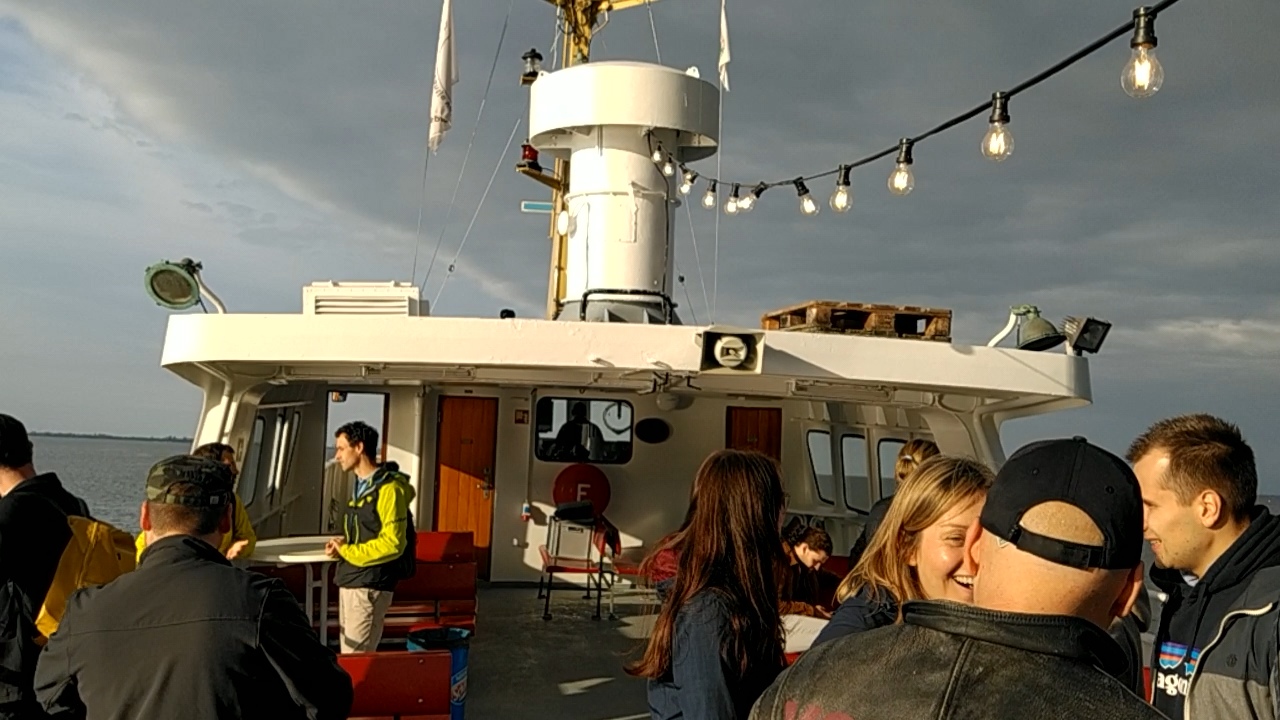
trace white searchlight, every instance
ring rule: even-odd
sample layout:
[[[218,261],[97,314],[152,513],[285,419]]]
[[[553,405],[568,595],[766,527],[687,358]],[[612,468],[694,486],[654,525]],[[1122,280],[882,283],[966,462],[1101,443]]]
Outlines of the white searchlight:
[[[159,305],[171,310],[184,310],[199,304],[202,298],[207,298],[219,314],[226,314],[226,309],[222,302],[203,282],[200,276],[202,264],[187,257],[178,262],[163,261],[147,268],[145,272],[145,288],[152,299]]]

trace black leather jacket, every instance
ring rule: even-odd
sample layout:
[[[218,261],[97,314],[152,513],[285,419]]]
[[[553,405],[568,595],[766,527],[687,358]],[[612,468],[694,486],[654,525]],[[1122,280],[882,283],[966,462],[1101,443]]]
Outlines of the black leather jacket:
[[[876,718],[880,720],[943,718],[950,720],[1006,719],[1070,720],[1156,720],[1164,717],[1113,677],[1126,665],[1119,646],[1101,629],[1081,618],[999,612],[949,602],[917,601],[904,604],[904,623],[833,640],[805,653],[762,696],[753,709],[751,720],[795,718]]]

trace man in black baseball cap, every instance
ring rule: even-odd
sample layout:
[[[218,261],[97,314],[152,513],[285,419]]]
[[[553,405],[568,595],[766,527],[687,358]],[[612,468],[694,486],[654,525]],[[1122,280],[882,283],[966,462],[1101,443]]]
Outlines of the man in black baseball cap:
[[[1121,648],[1106,631],[1113,618],[1127,615],[1141,586],[1142,505],[1136,480],[1124,461],[1080,438],[1035,442],[1015,452],[997,474],[978,522],[971,528],[965,541],[968,570],[975,576],[974,606],[945,601],[916,601],[903,604],[903,623],[827,642],[807,652],[764,693],[753,710],[752,719],[843,716],[884,718],[953,717],[1126,720],[1164,718],[1117,679],[1128,667]]]
[[[142,720],[182,717],[198,720],[225,717],[228,709],[252,707],[264,717],[346,718],[352,701],[352,680],[338,665],[335,653],[321,644],[299,604],[281,580],[237,568],[217,549],[223,535],[231,529],[233,478],[228,468],[216,460],[185,455],[162,459],[147,475],[140,520],[148,541],[137,570],[99,587],[81,590],[69,599],[64,617],[42,653],[36,669],[35,690],[44,711],[55,716],[125,716]]]

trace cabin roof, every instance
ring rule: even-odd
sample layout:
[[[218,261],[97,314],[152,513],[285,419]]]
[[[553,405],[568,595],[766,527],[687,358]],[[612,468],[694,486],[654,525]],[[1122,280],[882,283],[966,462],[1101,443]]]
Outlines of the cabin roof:
[[[282,314],[173,315],[169,320],[161,364],[194,383],[203,384],[207,376],[219,373],[278,383],[301,380],[385,384],[499,384],[507,386],[570,386],[641,391],[645,390],[859,402],[936,404],[951,395],[1021,404],[1047,402],[1061,408],[1087,404],[1092,398],[1087,359],[1060,352],[1037,352],[919,340],[738,328],[763,338],[764,350],[758,373],[705,368],[700,337],[707,327],[569,322],[536,319]]]

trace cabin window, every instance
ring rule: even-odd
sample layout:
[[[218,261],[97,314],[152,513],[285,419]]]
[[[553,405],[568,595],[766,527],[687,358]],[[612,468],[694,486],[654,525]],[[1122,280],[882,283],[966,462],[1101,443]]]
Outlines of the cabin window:
[[[535,454],[538,460],[549,462],[583,462],[599,464],[622,464],[630,461],[633,447],[633,407],[629,402],[618,400],[545,397],[539,399],[535,408],[537,440]]]
[[[255,496],[257,480],[259,473],[261,450],[265,428],[265,418],[258,416],[255,421],[249,445],[241,464],[241,473],[238,485],[238,493],[243,504],[248,507],[253,501]]]
[[[295,411],[290,415],[282,412],[277,416],[276,433],[276,440],[273,447],[272,469],[269,477],[267,495],[273,498],[287,477],[296,444],[301,416],[300,412]]]
[[[831,434],[824,430],[810,430],[807,434],[807,442],[811,468],[819,500],[828,505],[834,505],[835,491],[835,483],[831,447]]]
[[[878,460],[880,480],[881,497],[888,497],[896,493],[896,476],[895,472],[897,456],[906,443],[902,440],[896,439],[881,439],[878,444]]]
[[[865,513],[869,511],[871,503],[868,469],[867,442],[863,436],[851,434],[844,434],[841,439],[841,459],[844,487],[844,502],[848,509]]]

